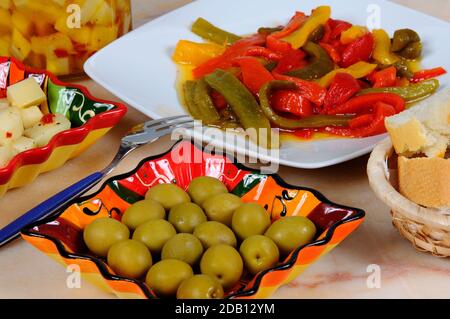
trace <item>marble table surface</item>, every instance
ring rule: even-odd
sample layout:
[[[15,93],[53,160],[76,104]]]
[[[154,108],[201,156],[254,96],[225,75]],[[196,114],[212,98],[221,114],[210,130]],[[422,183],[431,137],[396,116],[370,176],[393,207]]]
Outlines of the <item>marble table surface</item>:
[[[365,170],[368,157],[364,156],[339,165],[318,170],[306,170],[281,167],[278,173],[289,183],[317,188],[331,200],[351,206],[364,208],[367,213],[366,220],[359,229],[334,250],[318,261],[290,284],[281,288],[274,294],[273,298],[431,298],[450,297],[450,261],[416,251],[392,226],[388,207],[376,198],[369,187]],[[0,298],[115,298],[84,281],[80,288],[67,288],[66,282],[68,274],[67,270],[20,239],[0,250]],[[42,175],[32,185],[9,192],[0,202],[0,228],[35,205],[85,176],[104,167],[112,158],[111,150],[117,147],[121,136],[134,124],[142,121],[146,117],[131,108],[124,120],[97,144],[79,157],[69,162],[61,169]],[[185,0],[133,0],[135,27],[157,16],[189,2]],[[396,0],[394,1],[446,20],[450,22],[450,0]],[[170,145],[170,141],[164,139],[136,152],[121,164],[116,173],[128,171],[142,158],[166,150]],[[87,86],[94,95],[107,99],[117,99],[90,79],[78,81]],[[379,281],[373,284],[374,268],[379,274]]]

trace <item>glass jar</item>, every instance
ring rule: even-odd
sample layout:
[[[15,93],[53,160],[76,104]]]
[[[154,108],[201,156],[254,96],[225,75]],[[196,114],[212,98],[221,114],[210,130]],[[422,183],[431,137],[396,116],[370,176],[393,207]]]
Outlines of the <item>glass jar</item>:
[[[0,56],[12,56],[35,68],[44,69],[58,75],[77,75],[83,73],[83,64],[90,56],[131,29],[131,9],[130,0],[0,0]]]

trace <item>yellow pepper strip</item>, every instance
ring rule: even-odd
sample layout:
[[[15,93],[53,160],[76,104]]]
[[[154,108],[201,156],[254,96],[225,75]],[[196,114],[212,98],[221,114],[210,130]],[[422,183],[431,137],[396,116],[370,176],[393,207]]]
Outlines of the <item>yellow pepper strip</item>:
[[[297,49],[303,46],[307,41],[311,33],[315,30],[321,25],[324,25],[329,19],[331,14],[331,10],[330,6],[320,6],[313,10],[311,14],[304,24],[298,29],[292,33],[281,39],[291,44],[294,49]]]
[[[373,53],[373,58],[379,63],[385,65],[391,65],[395,63],[399,60],[398,56],[391,52],[391,42],[389,36],[385,30],[381,29],[377,29],[372,31],[373,37],[374,35],[375,47]]]
[[[172,58],[174,62],[182,64],[187,64],[197,66],[207,61],[212,58],[222,54],[225,50],[225,47],[217,44],[211,43],[198,43],[185,40],[180,40],[176,47]]]
[[[376,64],[372,64],[365,62],[360,61],[354,64],[347,68],[342,68],[336,69],[330,72],[318,80],[319,85],[323,87],[328,87],[331,83],[337,73],[347,73],[351,75],[355,78],[361,78],[366,76],[376,69],[377,65]]]
[[[341,33],[340,42],[343,44],[348,44],[359,38],[363,36],[367,33],[369,32],[367,28],[362,26],[354,25],[353,26],[346,30]]]

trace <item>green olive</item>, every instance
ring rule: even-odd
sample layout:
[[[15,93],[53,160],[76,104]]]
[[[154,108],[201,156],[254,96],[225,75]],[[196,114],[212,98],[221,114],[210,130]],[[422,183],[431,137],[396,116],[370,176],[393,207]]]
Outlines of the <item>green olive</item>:
[[[243,261],[238,251],[234,248],[228,245],[219,244],[211,247],[205,252],[200,262],[201,273],[211,276],[217,279],[222,285],[226,289],[232,288],[240,279],[243,271]]]
[[[212,277],[207,275],[199,274],[201,275],[196,275],[184,280],[180,285],[177,291],[177,299],[222,299],[224,296],[224,292],[222,287],[219,281]]]
[[[243,204],[240,197],[233,194],[227,193],[222,193],[213,196],[204,201],[203,207],[207,216],[209,220],[219,222],[224,224],[228,226],[231,226],[232,217],[235,210]]]
[[[200,240],[204,248],[207,249],[218,244],[226,244],[236,248],[237,242],[236,237],[232,230],[224,224],[214,221],[208,221],[197,226],[195,229],[193,234]]]
[[[207,220],[206,216],[201,207],[194,203],[182,203],[171,208],[168,219],[171,224],[174,225],[178,232],[183,233],[192,233],[196,226],[203,223]]]
[[[118,242],[129,238],[130,232],[128,228],[123,224],[115,219],[106,217],[102,217],[95,220],[85,227],[83,234],[83,238],[86,245],[91,252],[98,256],[102,257],[106,257],[109,249],[111,246]]]
[[[283,255],[287,255],[296,249],[311,242],[314,238],[316,233],[316,228],[313,222],[307,218],[302,216],[288,216],[275,221],[266,232],[265,235],[274,241]]]
[[[416,59],[420,57],[422,52],[422,43],[420,42],[413,42],[409,44],[403,49],[399,52],[397,54],[407,59]]]
[[[134,231],[132,239],[137,240],[145,244],[151,252],[153,254],[159,254],[162,248],[167,241],[171,238],[176,235],[176,231],[173,225],[167,221],[162,219],[156,220],[151,220],[141,225]]]
[[[107,263],[116,274],[124,277],[136,279],[142,278],[148,271],[152,264],[152,257],[147,247],[139,241],[129,239],[127,240],[121,241],[115,244],[109,249],[107,257]]]
[[[128,208],[123,215],[121,220],[129,229],[133,231],[140,225],[150,220],[161,219],[165,219],[165,211],[163,206],[158,202],[151,199],[146,199],[135,203]]]
[[[176,185],[168,183],[169,184],[159,184],[152,187],[148,190],[145,196],[146,199],[152,199],[162,204],[165,209],[169,210],[173,207],[179,204],[192,201],[189,196],[183,189]]]
[[[410,43],[416,42],[420,42],[421,40],[419,36],[414,30],[408,29],[400,29],[395,31],[394,36],[392,41],[391,50],[394,52],[398,52],[402,50],[407,47]]]
[[[161,260],[170,259],[175,259],[183,261],[193,266],[199,261],[203,252],[203,247],[199,239],[194,236],[195,235],[185,233],[181,233],[174,236],[166,242],[162,249],[161,256]]]
[[[232,219],[232,228],[238,237],[239,239],[243,240],[248,237],[254,235],[260,235],[264,233],[270,225],[271,221],[270,217],[266,210],[258,204],[254,203],[245,203],[238,208],[234,213]]]
[[[167,297],[175,296],[179,286],[184,280],[189,278],[194,275],[193,271],[190,265],[182,261],[174,259],[168,259],[160,261],[151,267],[146,276],[146,283],[158,296]]]
[[[215,195],[222,193],[229,193],[226,187],[219,179],[212,177],[206,176],[202,176],[193,179],[189,185],[188,192],[194,202],[200,205],[202,205],[205,200]]]
[[[246,268],[250,273],[254,275],[262,271],[269,269],[273,267],[278,263],[279,259],[279,251],[277,245],[269,237],[261,235],[255,235],[249,237],[243,241],[240,247],[240,252],[245,264]]]

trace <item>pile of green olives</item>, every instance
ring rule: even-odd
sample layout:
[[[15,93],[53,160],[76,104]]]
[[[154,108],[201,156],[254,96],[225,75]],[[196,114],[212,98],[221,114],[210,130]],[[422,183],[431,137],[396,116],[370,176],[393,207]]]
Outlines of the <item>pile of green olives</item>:
[[[236,195],[229,193],[225,185],[218,179],[206,176],[193,178],[187,191],[174,184],[159,184],[149,189],[144,199],[133,204],[124,212],[120,221],[108,217],[98,218],[85,227],[83,234],[85,244],[92,253],[106,260],[108,265],[117,275],[138,280],[144,280],[157,296],[182,299],[221,299],[228,290],[232,289],[245,274],[253,275],[278,265],[280,257],[285,257],[295,249],[312,241],[316,234],[316,227],[308,218],[299,216],[285,217],[272,223],[269,213],[257,203],[245,203]]]

